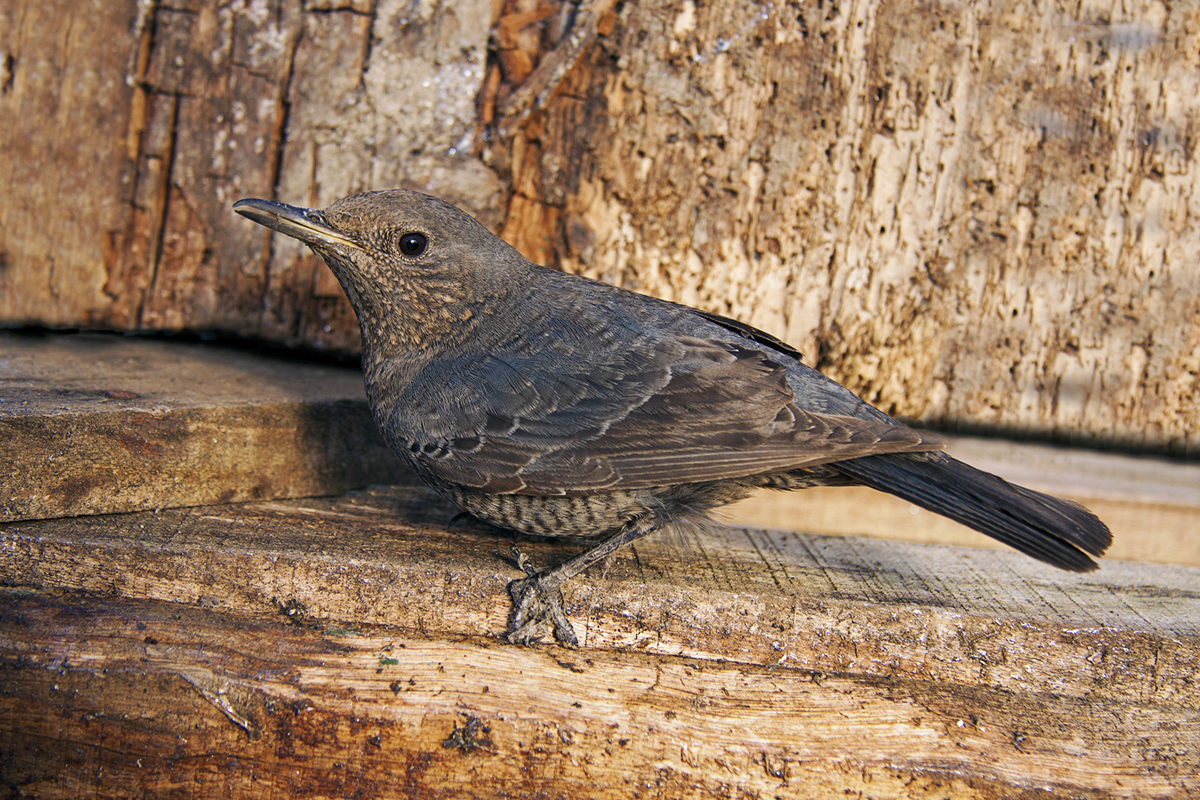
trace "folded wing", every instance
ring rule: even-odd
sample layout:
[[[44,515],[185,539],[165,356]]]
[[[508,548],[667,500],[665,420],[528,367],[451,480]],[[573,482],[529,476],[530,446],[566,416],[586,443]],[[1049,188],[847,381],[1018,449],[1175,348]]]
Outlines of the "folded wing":
[[[876,421],[806,411],[798,406],[786,379],[787,367],[758,348],[714,339],[679,337],[611,351],[605,361],[574,371],[569,363],[547,363],[547,356],[486,356],[472,363],[452,362],[423,380],[396,412],[409,415],[397,428],[420,431],[407,444],[418,466],[444,481],[489,492],[546,495],[578,494],[720,480],[818,465],[867,455],[938,450],[941,444],[919,431]],[[440,395],[437,402],[421,403],[433,390]]]

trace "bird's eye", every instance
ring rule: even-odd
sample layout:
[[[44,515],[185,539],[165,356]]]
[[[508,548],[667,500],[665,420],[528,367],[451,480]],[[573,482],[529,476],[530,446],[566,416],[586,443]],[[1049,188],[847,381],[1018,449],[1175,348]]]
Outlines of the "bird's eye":
[[[425,235],[415,232],[411,232],[401,236],[399,240],[399,249],[402,254],[409,257],[416,257],[421,255],[427,250],[427,239]]]

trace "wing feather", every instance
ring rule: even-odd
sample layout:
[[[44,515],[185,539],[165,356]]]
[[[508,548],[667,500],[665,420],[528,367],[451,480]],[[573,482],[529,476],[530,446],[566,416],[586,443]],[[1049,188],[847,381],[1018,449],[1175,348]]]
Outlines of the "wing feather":
[[[393,429],[418,431],[407,447],[419,469],[449,483],[486,492],[549,495],[579,494],[709,481],[779,472],[881,453],[917,452],[941,449],[940,443],[913,429],[878,421],[809,411],[799,407],[787,380],[787,366],[757,347],[716,339],[678,337],[611,351],[608,361],[581,371],[570,364],[550,365],[536,356],[481,357],[472,363],[452,362],[424,380],[439,383],[437,403],[403,402],[397,411],[408,417]],[[431,397],[428,385],[410,395]]]

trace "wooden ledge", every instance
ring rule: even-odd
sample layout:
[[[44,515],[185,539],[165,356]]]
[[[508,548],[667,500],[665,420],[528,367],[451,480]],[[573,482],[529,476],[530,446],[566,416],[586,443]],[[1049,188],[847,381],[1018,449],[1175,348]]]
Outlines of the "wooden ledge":
[[[0,506],[0,521],[106,513],[254,499],[332,494],[378,482],[406,481],[407,474],[376,432],[368,410],[360,370],[266,357],[237,350],[177,342],[100,334],[40,335],[0,334],[0,463],[5,465]]]
[[[0,502],[0,521],[182,507],[222,502],[338,494],[373,483],[414,482],[379,437],[367,408],[359,371],[195,344],[99,334],[31,336],[0,332],[0,463],[7,465]],[[1200,464],[972,438],[952,439],[950,451],[972,464],[1023,484],[1084,502],[1112,527],[1116,539],[1109,557],[1200,566],[1200,539],[1192,534],[1200,524]],[[871,489],[853,488],[762,494],[722,511],[725,519],[737,525],[982,546],[989,540],[948,520]]]
[[[848,789],[879,797],[1179,796],[1200,789],[1200,677],[1200,570],[1106,561],[1101,572],[1080,576],[1057,572],[1012,553],[749,529],[698,533],[680,545],[669,537],[654,538],[569,586],[566,598],[584,648],[517,648],[500,642],[509,606],[505,584],[519,573],[508,560],[509,536],[469,523],[450,524],[455,512],[422,488],[396,487],[318,500],[275,501],[0,526],[0,655],[10,687],[0,697],[21,757],[12,766],[54,794],[70,779],[94,789],[85,767],[104,752],[106,786],[158,786],[181,777],[197,797],[261,785],[329,797],[359,786],[374,794],[506,796],[628,796],[632,779],[650,796],[829,795]],[[522,542],[537,565],[567,558],[576,548],[562,542]]]
[[[887,679],[646,655],[635,651],[569,651],[513,647],[467,635],[451,641],[386,626],[323,630],[163,603],[12,594],[1,599],[0,646],[7,681],[0,702],[7,724],[5,772],[30,795],[127,797],[184,794],[192,798],[395,796],[438,797],[828,797],[919,798],[1180,797],[1196,791],[1195,709],[1099,702],[1060,695],[989,691],[919,679]],[[57,631],[27,648],[31,631]]]
[[[948,452],[972,465],[1022,485],[1080,502],[1106,522],[1115,535],[1108,558],[1200,566],[1200,538],[1194,534],[1200,527],[1200,463],[973,437],[949,437]],[[864,535],[908,541],[982,547],[1005,548],[1000,544],[950,520],[889,495],[862,487],[812,489],[789,493],[762,492],[720,512],[729,523],[746,526],[804,530],[818,533]]]

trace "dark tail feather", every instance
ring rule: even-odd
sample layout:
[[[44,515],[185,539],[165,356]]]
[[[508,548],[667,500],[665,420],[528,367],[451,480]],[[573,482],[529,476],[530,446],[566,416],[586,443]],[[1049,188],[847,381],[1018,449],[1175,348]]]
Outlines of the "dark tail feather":
[[[978,470],[941,453],[920,453],[869,456],[836,463],[831,465],[869,487],[893,494],[924,508],[962,523],[1051,565],[1076,572],[1096,570],[1097,565],[1087,554],[1099,557],[1112,542],[1111,532],[1100,520],[1080,505],[1011,484],[994,475]]]

